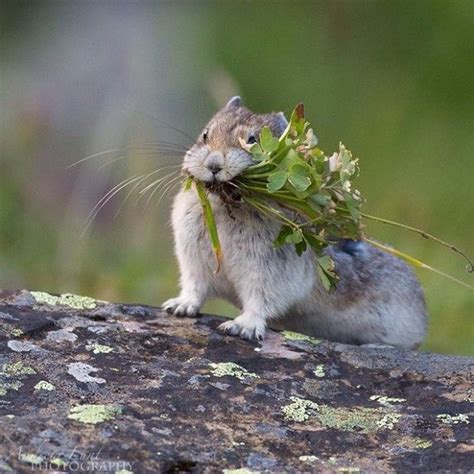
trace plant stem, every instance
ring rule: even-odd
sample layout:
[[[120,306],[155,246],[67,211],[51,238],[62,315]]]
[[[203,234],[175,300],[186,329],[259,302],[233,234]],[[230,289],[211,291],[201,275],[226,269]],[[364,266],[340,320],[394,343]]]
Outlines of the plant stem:
[[[282,222],[295,229],[299,229],[300,226],[284,216],[281,212],[275,209],[253,199],[248,197],[244,197],[244,200],[250,204],[254,207],[262,211],[266,211],[266,215],[272,215],[278,217]]]
[[[370,238],[364,237],[364,240],[372,245],[381,249],[404,260],[414,266],[420,268],[426,269],[431,271],[452,281],[469,289],[474,290],[474,287],[458,279],[435,268],[430,266],[419,260],[398,250],[388,246],[382,244]]]
[[[404,229],[416,233],[422,237],[436,242],[441,245],[446,247],[451,250],[463,257],[467,263],[466,267],[466,271],[469,273],[473,272],[473,263],[471,259],[463,252],[455,246],[449,243],[418,228],[386,219],[380,218],[379,217],[363,213],[361,213],[361,216],[366,219]],[[347,213],[350,212],[345,209],[338,207],[337,209]]]

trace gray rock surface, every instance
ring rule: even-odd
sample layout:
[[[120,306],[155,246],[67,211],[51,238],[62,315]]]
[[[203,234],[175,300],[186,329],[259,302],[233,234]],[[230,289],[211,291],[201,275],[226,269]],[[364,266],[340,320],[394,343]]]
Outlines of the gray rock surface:
[[[270,332],[264,343],[248,342],[215,331],[222,318],[206,316],[195,319],[169,317],[156,307],[114,304],[68,295],[54,296],[39,292],[0,292],[0,472],[60,471],[130,473],[195,472],[327,472],[469,472],[473,467],[472,420],[472,359],[403,351],[385,347],[357,347],[320,341],[293,333]]]

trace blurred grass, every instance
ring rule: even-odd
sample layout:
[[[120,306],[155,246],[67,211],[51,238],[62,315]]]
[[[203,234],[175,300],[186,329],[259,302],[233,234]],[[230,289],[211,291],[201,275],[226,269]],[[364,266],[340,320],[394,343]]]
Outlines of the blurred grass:
[[[383,1],[218,2],[161,4],[135,20],[137,28],[151,27],[152,42],[128,59],[146,64],[161,54],[155,75],[149,76],[143,104],[152,99],[155,79],[165,99],[156,115],[194,135],[226,90],[237,86],[249,106],[258,111],[289,110],[301,100],[319,136],[322,148],[329,152],[342,140],[360,158],[361,174],[358,187],[367,200],[366,212],[424,228],[473,254],[473,95],[472,62],[474,3],[470,1]],[[105,172],[94,162],[74,173],[65,171],[65,165],[100,149],[96,143],[110,143],[100,137],[99,118],[91,112],[86,124],[71,131],[44,118],[32,104],[15,99],[24,95],[26,72],[15,63],[15,54],[34,45],[35,54],[48,56],[48,42],[42,44],[46,20],[55,25],[66,18],[65,36],[69,22],[80,21],[87,36],[87,23],[97,7],[85,2],[86,13],[75,20],[65,4],[38,3],[26,12],[19,6],[9,6],[1,50],[0,63],[7,79],[2,87],[2,158],[0,164],[0,286],[83,293],[106,299],[157,304],[176,293],[178,277],[168,222],[169,199],[157,209],[151,205],[145,214],[129,204],[115,221],[113,215],[121,200],[104,209],[84,239],[78,239],[87,213],[104,190],[125,176],[150,168],[150,161],[137,155]],[[430,312],[429,335],[423,350],[474,355],[473,293],[427,272],[419,272]],[[463,262],[446,250],[406,232],[372,223],[366,227],[371,235],[472,284],[472,275],[465,274]],[[158,124],[146,119],[131,132],[127,130],[110,147],[122,146],[134,133],[159,129]],[[79,103],[87,98],[88,89],[72,90],[73,103],[66,113],[73,118]],[[227,314],[237,313],[223,302],[207,304],[206,309]],[[120,43],[127,32],[112,28],[110,35]],[[81,52],[77,62],[87,62],[96,52]],[[118,5],[105,2],[105,13],[112,15]],[[41,9],[42,29],[34,21]],[[60,67],[64,57],[49,59]],[[168,137],[169,131],[161,128],[161,136]],[[20,29],[29,33],[19,38]],[[58,94],[55,101],[66,100]]]

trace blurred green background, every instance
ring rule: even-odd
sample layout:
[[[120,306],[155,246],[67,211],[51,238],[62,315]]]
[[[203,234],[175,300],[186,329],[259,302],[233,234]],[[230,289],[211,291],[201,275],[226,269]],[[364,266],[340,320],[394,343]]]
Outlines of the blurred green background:
[[[326,152],[335,150],[340,139],[359,157],[362,172],[357,185],[366,199],[366,212],[418,226],[473,253],[473,66],[474,3],[470,0],[356,1],[291,1],[71,2],[1,1],[0,6],[1,123],[0,200],[0,287],[39,289],[54,292],[73,292],[116,301],[158,304],[177,293],[178,271],[172,252],[168,212],[173,189],[157,206],[158,192],[146,208],[136,189],[116,217],[126,192],[114,197],[100,212],[82,238],[88,213],[107,190],[127,177],[181,161],[182,150],[170,145],[159,148],[153,144],[166,142],[187,146],[191,141],[174,127],[193,137],[211,115],[230,95],[241,94],[249,107],[257,111],[289,110],[301,100]],[[473,293],[433,274],[419,271],[430,313],[429,334],[423,350],[474,355]],[[370,223],[370,234],[472,284],[473,276],[465,274],[463,261],[447,250],[401,230]],[[100,155],[70,169],[69,165],[93,153],[124,147],[122,151]],[[234,315],[236,310],[219,301],[205,309]]]

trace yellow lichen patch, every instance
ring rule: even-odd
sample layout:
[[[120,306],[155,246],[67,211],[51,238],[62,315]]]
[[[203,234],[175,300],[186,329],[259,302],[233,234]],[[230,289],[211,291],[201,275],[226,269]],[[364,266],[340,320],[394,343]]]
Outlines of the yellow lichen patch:
[[[114,419],[122,411],[121,407],[113,405],[101,405],[85,404],[83,405],[78,405],[71,408],[68,418],[84,423],[91,424],[95,424],[100,423]]]
[[[111,347],[106,345],[102,345],[97,343],[87,344],[86,348],[88,351],[92,351],[94,354],[109,353],[114,351],[115,350]]]
[[[310,343],[315,345],[320,343],[321,341],[322,340],[313,337],[302,334],[296,332],[288,331],[282,331],[282,333],[281,333],[285,339],[296,341],[301,341]]]
[[[42,380],[38,382],[34,387],[35,390],[40,390],[51,391],[55,390],[55,386],[52,384],[44,380]]]
[[[97,307],[97,302],[95,299],[85,296],[81,296],[67,293],[59,296],[55,296],[45,292],[32,291],[29,293],[33,296],[37,303],[50,305],[51,306],[66,306],[71,308],[80,310],[83,309],[93,309]]]
[[[17,362],[3,365],[0,374],[5,375],[9,377],[14,376],[35,374],[36,372],[32,367],[26,366],[20,361]]]
[[[303,399],[295,396],[289,397],[293,402],[282,407],[282,411],[284,415],[285,420],[301,422],[306,421],[315,412],[319,410],[318,404],[310,400]]]
[[[11,332],[11,336],[15,337],[19,337],[23,335],[23,331],[22,330],[18,328],[14,328]]]
[[[231,376],[235,377],[240,380],[247,378],[260,378],[257,374],[249,372],[243,367],[235,363],[231,362],[224,363],[212,363],[208,365],[213,369],[211,372],[214,376],[218,377]]]

